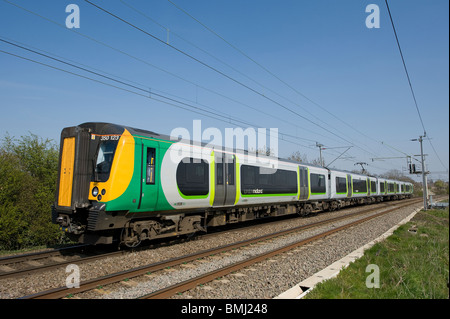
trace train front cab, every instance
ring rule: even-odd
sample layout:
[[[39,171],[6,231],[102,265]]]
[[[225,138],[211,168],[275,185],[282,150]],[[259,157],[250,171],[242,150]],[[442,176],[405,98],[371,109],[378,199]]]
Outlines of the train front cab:
[[[104,209],[102,202],[114,195],[115,191],[112,186],[107,184],[111,172],[118,169],[114,156],[120,140],[125,129],[119,126],[105,123],[85,123],[78,126],[64,128],[61,133],[57,186],[54,203],[52,207],[52,221],[60,226],[61,230],[65,231],[72,240],[80,240],[89,226],[90,213]]]

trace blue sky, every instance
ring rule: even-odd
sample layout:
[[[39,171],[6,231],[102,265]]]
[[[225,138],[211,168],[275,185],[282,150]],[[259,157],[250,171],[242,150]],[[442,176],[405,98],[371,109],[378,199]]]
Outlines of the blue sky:
[[[326,163],[330,163],[348,146],[354,146],[331,166],[352,170],[357,162],[366,162],[370,173],[381,174],[391,169],[406,170],[406,158],[371,161],[375,157],[385,158],[420,154],[419,142],[409,141],[424,134],[409,87],[384,1],[280,0],[226,0],[173,0],[174,3],[207,26],[259,64],[254,63],[166,0],[145,1],[141,0],[92,1],[100,6],[213,68],[221,74],[105,13],[84,1],[74,0],[62,1],[0,0],[0,38],[102,73],[138,87],[182,101],[192,106],[210,110],[226,118],[242,119],[256,128],[279,128],[279,157],[286,157],[298,150],[311,161],[319,156],[315,141],[331,149],[323,151]],[[93,121],[111,122],[168,134],[175,128],[183,127],[192,132],[193,120],[200,119],[203,128],[216,127],[224,133],[227,127],[248,127],[232,121],[228,123],[28,61],[0,52],[0,137],[7,133],[17,137],[31,133],[58,141],[61,130],[65,127]],[[449,4],[447,0],[390,0],[389,4],[424,124],[430,140],[423,143],[432,179],[448,179],[449,155]],[[146,93],[41,56],[0,41],[0,50],[12,53],[142,94]],[[77,4],[80,9],[80,29],[68,29],[65,25],[68,4]],[[380,29],[370,29],[365,26],[368,4],[377,4],[380,9]],[[265,67],[290,86],[285,85],[258,65]]]

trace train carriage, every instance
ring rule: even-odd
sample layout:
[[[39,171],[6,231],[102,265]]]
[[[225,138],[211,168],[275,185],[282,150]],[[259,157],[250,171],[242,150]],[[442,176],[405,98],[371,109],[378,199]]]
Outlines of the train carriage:
[[[378,195],[377,178],[375,177],[369,176],[368,178],[367,176],[368,184],[368,194],[372,196],[376,196]]]
[[[330,186],[329,185],[330,182],[328,178],[329,173],[328,169],[321,167],[312,166],[308,166],[309,178],[309,189],[310,195],[308,199],[311,200],[317,200],[321,201],[329,199]]]
[[[386,180],[387,195],[387,199],[393,199],[396,197],[397,189],[397,185],[395,181],[393,180]]]
[[[369,194],[369,186],[368,179],[366,175],[354,174],[351,175],[352,179],[352,197],[357,198],[364,198],[368,196]]]
[[[351,175],[347,172],[334,170],[330,170],[330,188],[329,192],[330,196],[330,199],[346,199],[352,197],[351,186]]]
[[[386,179],[380,178],[378,178],[378,193],[381,198],[385,198],[384,197],[387,193],[387,184]]]
[[[216,226],[264,217],[291,214],[306,215],[313,212],[336,209],[356,202],[365,203],[370,196],[383,195],[392,200],[412,194],[412,186],[389,180],[379,183],[376,178],[265,156],[176,139],[149,131],[107,123],[85,123],[78,126],[62,129],[61,137],[57,191],[52,213],[53,220],[74,239],[84,243],[107,244],[117,241],[130,247],[138,245],[142,240],[190,234]]]

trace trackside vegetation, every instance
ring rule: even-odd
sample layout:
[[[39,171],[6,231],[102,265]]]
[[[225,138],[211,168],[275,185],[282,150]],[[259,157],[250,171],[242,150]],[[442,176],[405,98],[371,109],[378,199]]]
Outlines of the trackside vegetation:
[[[362,257],[340,272],[338,276],[317,285],[310,293],[306,295],[304,299],[441,299],[449,299],[449,211],[447,207],[445,210],[431,210],[418,212],[411,221],[397,229],[390,237],[368,249]],[[367,270],[369,265],[376,265],[379,270],[379,276],[378,289],[375,285],[373,266]]]
[[[44,140],[31,133],[27,135],[17,139],[8,135],[0,140],[0,251],[9,250],[17,250],[32,247],[59,244],[64,238],[57,226],[51,223],[51,206],[54,201],[57,174],[59,147],[48,139]]]

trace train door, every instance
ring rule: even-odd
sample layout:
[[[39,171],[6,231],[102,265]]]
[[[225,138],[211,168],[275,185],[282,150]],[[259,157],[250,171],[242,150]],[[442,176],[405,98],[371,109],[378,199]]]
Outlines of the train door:
[[[347,174],[347,197],[352,197],[352,178],[350,174]]]
[[[146,142],[142,141],[141,150],[141,181],[140,192],[141,194],[138,206],[139,210],[151,211],[155,210],[157,204],[159,193],[158,191],[159,187],[160,179],[158,175],[160,171],[160,167],[158,167],[158,163],[161,163],[158,160],[160,154],[159,143],[155,142]]]
[[[233,205],[236,199],[236,159],[235,155],[219,152],[215,152],[214,158],[215,166],[215,188],[213,206],[226,206]]]
[[[299,188],[300,186],[300,195],[299,200],[304,200],[308,199],[309,194],[308,187],[308,169],[305,167],[300,166],[299,168],[300,176],[300,183]]]

